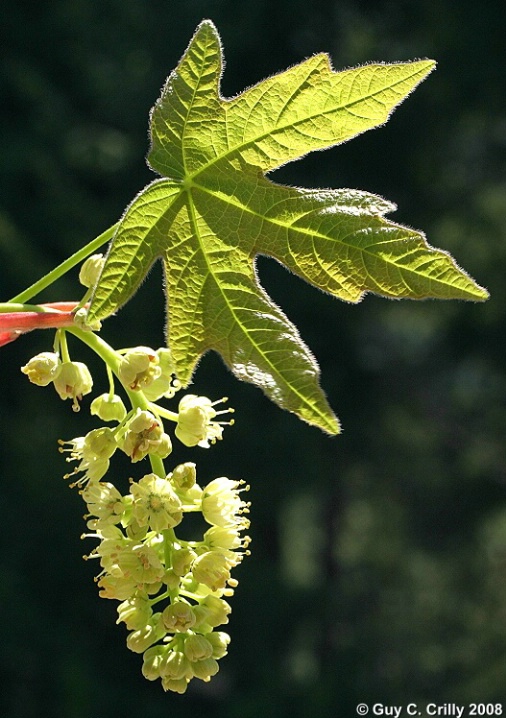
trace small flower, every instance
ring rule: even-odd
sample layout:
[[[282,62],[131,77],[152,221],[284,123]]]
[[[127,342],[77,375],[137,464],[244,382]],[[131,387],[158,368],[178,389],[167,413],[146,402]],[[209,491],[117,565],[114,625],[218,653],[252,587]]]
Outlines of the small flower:
[[[100,563],[106,572],[119,577],[123,577],[124,573],[119,566],[119,555],[126,549],[131,549],[135,544],[132,540],[125,536],[119,527],[112,525],[106,525],[98,527],[96,536],[102,540],[93,552],[100,557]]]
[[[59,370],[53,380],[54,387],[62,400],[70,398],[73,399],[73,411],[79,411],[79,402],[83,396],[91,392],[93,384],[91,375],[86,365],[81,362],[76,362],[68,361],[61,363]]]
[[[146,625],[130,634],[127,638],[127,647],[134,652],[139,653],[143,653],[147,649],[166,635],[166,632],[161,619],[161,614],[158,613],[153,615]]]
[[[191,664],[182,651],[174,650],[170,650],[166,655],[161,664],[160,671],[163,678],[173,681],[179,681],[183,680],[188,683],[192,676]],[[170,688],[170,690],[175,690],[174,688]]]
[[[242,556],[231,551],[216,551],[208,551],[199,556],[192,564],[192,573],[195,580],[210,588],[213,592],[224,589],[231,578],[230,569],[241,561]]]
[[[143,653],[143,661],[142,672],[144,677],[148,680],[153,681],[161,677],[161,668],[169,650],[166,646],[159,644],[150,647]]]
[[[240,537],[240,530],[236,527],[230,527],[212,526],[204,533],[204,543],[211,549],[226,549],[231,550],[241,548],[245,548],[249,545],[250,541],[249,537]]]
[[[20,369],[28,377],[31,382],[39,386],[46,386],[52,382],[59,370],[60,366],[59,356],[53,352],[42,352],[31,358],[26,365]]]
[[[181,522],[183,516],[181,501],[168,480],[159,477],[152,473],[140,479],[138,483],[132,483],[131,492],[133,497],[132,514],[140,526],[148,525],[152,530],[160,532],[168,528],[172,528]]]
[[[219,659],[225,656],[227,653],[228,646],[230,642],[230,637],[227,633],[219,631],[212,631],[214,632],[207,633],[206,636],[207,641],[211,644],[212,648],[212,658]]]
[[[102,598],[118,600],[123,601],[129,598],[135,591],[137,587],[135,582],[130,578],[122,576],[103,575],[97,582],[99,589],[99,596]]]
[[[85,436],[84,445],[84,450],[96,457],[102,459],[110,459],[116,450],[117,446],[114,433],[109,427],[102,427],[91,431]]]
[[[160,422],[148,411],[137,409],[128,423],[126,427],[126,431],[120,445],[122,450],[129,456],[134,463],[141,460],[148,454],[153,454],[163,459],[167,457],[172,451],[172,447],[170,437],[164,433]]]
[[[232,610],[228,602],[223,599],[213,595],[207,595],[200,601],[198,605],[194,607],[194,613],[197,617],[196,627],[200,630],[202,626],[206,625],[212,628],[228,623],[228,616]]]
[[[131,510],[129,513],[128,523],[126,527],[126,533],[128,537],[137,543],[143,540],[146,536],[149,527],[146,525],[141,527],[135,518],[131,517]],[[129,509],[131,509],[132,501],[133,496],[128,495],[129,503]]]
[[[243,482],[231,480],[225,477],[220,477],[210,482],[204,489],[202,500],[202,512],[205,519],[209,524],[226,528],[231,528],[235,527],[240,530],[249,527],[249,522],[242,514],[248,511],[249,505],[240,498],[239,492],[249,490],[248,485],[242,488]]]
[[[213,653],[213,647],[206,637],[196,634],[190,634],[186,636],[184,643],[184,653],[188,660],[192,663],[212,657]]]
[[[162,686],[165,691],[171,690],[169,691],[175,692],[179,694],[183,694],[186,692],[190,679],[173,679],[169,677],[162,677]]]
[[[185,446],[192,447],[198,445],[204,448],[208,448],[210,443],[214,443],[222,438],[223,424],[231,424],[234,422],[213,422],[214,417],[234,410],[230,409],[218,412],[213,407],[218,404],[227,400],[225,398],[212,403],[208,398],[190,394],[183,397],[179,403],[177,425],[175,431],[176,436]]]
[[[163,624],[168,632],[185,632],[192,628],[196,622],[196,618],[192,608],[189,604],[183,601],[177,601],[167,606],[162,613]]]
[[[97,416],[104,421],[116,421],[121,422],[126,416],[127,412],[121,397],[115,394],[112,395],[105,393],[95,398],[90,405],[90,413]]]
[[[125,508],[122,495],[111,483],[96,481],[88,484],[86,488],[82,491],[82,495],[87,505],[90,515],[98,518],[100,525],[111,524],[116,524],[120,522],[124,513]]]
[[[138,593],[137,594],[125,600],[117,607],[118,615],[117,623],[124,622],[128,630],[133,631],[138,630],[148,623],[153,613],[148,597],[144,594]]]
[[[78,461],[79,465],[69,474],[64,478],[68,478],[83,471],[84,476],[74,483],[79,486],[88,480],[97,481],[103,477],[109,468],[110,459],[117,447],[112,430],[104,426],[88,433],[85,437],[81,437],[65,442],[60,440],[60,452],[66,452],[70,454],[66,461]],[[71,448],[64,448],[67,444]]]
[[[162,580],[164,572],[164,567],[155,549],[142,543],[130,548],[125,548],[119,553],[117,563],[124,576],[135,581],[137,585],[155,583]]]
[[[157,401],[160,397],[172,398],[181,387],[180,383],[175,376],[175,365],[169,348],[159,348],[156,352],[161,374],[156,378],[147,386],[143,388],[143,392],[149,401]]]
[[[105,257],[101,254],[95,254],[88,257],[81,266],[79,274],[79,282],[84,286],[88,288],[94,287],[98,280],[105,262]]]
[[[185,548],[174,549],[172,552],[172,570],[178,577],[182,577],[187,574],[193,561],[196,557],[196,553],[190,548],[185,547]]]
[[[151,384],[161,375],[161,371],[157,354],[153,350],[148,347],[139,346],[133,349],[127,350],[120,360],[118,370],[118,375],[122,383],[131,390],[143,390]]]
[[[217,662],[214,658],[210,657],[205,659],[191,664],[191,668],[194,676],[205,682],[209,682],[212,677],[217,674],[219,670],[219,666]]]
[[[186,491],[190,489],[195,485],[196,479],[196,467],[194,463],[190,462],[186,462],[177,466],[169,476],[170,480],[177,490]]]

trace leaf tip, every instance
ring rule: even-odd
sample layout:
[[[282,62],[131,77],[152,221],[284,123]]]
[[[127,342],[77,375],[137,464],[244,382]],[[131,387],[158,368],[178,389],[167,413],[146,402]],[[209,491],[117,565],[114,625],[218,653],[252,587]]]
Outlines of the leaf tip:
[[[488,290],[486,288],[479,286],[481,285],[476,284],[477,291],[476,294],[476,301],[482,302],[486,301],[490,298],[490,294]]]
[[[335,415],[331,415],[329,423],[324,427],[321,427],[325,433],[326,433],[330,436],[335,436],[340,435],[342,431],[340,422]]]
[[[305,406],[293,412],[301,419],[307,423],[320,429],[330,436],[338,436],[341,432],[341,426],[339,420],[332,410],[320,389],[319,394],[318,401],[310,407]]]
[[[221,44],[219,33],[217,28],[214,22],[208,18],[204,18],[199,24],[196,29],[193,39],[195,39],[199,34],[206,35],[210,35],[214,37]]]
[[[437,61],[436,61],[432,59],[425,59],[420,61],[424,67],[425,71],[424,79],[437,68]]]

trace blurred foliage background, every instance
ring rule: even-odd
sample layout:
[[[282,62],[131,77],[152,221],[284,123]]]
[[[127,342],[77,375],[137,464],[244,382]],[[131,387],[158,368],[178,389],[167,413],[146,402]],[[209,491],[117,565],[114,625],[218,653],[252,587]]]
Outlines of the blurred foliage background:
[[[110,718],[134,715],[263,718],[352,715],[357,702],[506,702],[506,460],[505,445],[506,210],[505,3],[443,0],[242,0],[48,0],[42,3],[4,0],[0,28],[0,298],[6,300],[116,221],[129,201],[152,177],[145,164],[148,111],[201,19],[211,17],[220,29],[228,62],[222,83],[226,97],[318,51],[329,51],[336,69],[364,63],[434,57],[439,68],[394,115],[387,127],[285,167],[272,175],[277,181],[304,186],[354,187],[381,194],[400,205],[393,219],[425,230],[431,244],[447,249],[492,295],[488,304],[391,302],[369,296],[358,307],[340,303],[310,288],[268,259],[258,261],[262,283],[295,323],[320,362],[325,389],[345,428],[341,437],[331,439],[275,408],[254,388],[236,383],[213,354],[201,361],[193,389],[216,398],[228,395],[238,420],[219,445],[196,456],[202,482],[222,474],[250,482],[252,555],[236,572],[241,582],[233,600],[231,652],[210,684],[192,684],[187,696],[167,695],[140,676],[141,658],[125,649],[125,628],[115,625],[115,604],[98,599],[93,579],[97,565],[80,559],[92,546],[81,541],[83,503],[61,478],[65,468],[55,439],[76,437],[93,426],[85,410],[74,416],[52,390],[31,386],[18,370],[34,353],[51,348],[51,333],[30,334],[0,350],[0,498],[2,509],[0,571],[2,630],[0,644],[0,714],[6,718]],[[134,301],[104,326],[103,335],[117,346],[163,344],[163,304],[159,268],[155,268]],[[80,298],[74,272],[39,298],[44,301]],[[180,450],[175,460],[196,458]],[[106,388],[100,372],[96,390]]]

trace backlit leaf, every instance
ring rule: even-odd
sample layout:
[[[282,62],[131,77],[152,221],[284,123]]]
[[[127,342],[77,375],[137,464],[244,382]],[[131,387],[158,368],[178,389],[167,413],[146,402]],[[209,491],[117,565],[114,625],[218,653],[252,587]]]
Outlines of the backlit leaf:
[[[128,208],[115,235],[89,310],[90,320],[102,319],[114,312],[132,296],[156,259],[163,260],[167,303],[167,336],[182,384],[187,385],[202,354],[215,349],[238,378],[258,385],[275,403],[330,433],[338,433],[339,425],[320,388],[318,366],[292,323],[262,289],[255,271],[255,257],[260,254],[273,257],[309,283],[346,301],[358,303],[366,291],[390,297],[484,300],[488,295],[445,252],[428,246],[423,234],[383,218],[396,207],[378,196],[355,190],[314,190],[281,186],[266,178],[266,173],[309,152],[334,146],[385,122],[394,108],[433,70],[434,61],[368,65],[336,73],[323,53],[264,81],[232,99],[221,97],[222,49],[215,26],[207,20],[200,25],[179,64],[169,78],[151,114],[151,146],[147,163],[161,176],[142,191]]]

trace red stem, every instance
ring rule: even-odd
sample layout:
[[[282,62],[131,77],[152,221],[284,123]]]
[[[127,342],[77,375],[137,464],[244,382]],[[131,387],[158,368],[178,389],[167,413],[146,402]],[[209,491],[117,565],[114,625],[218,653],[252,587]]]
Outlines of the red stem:
[[[0,313],[0,347],[16,339],[22,334],[35,329],[52,328],[59,328],[74,325],[74,311],[80,304],[76,302],[56,302],[38,305],[46,310],[39,312],[35,311]]]

